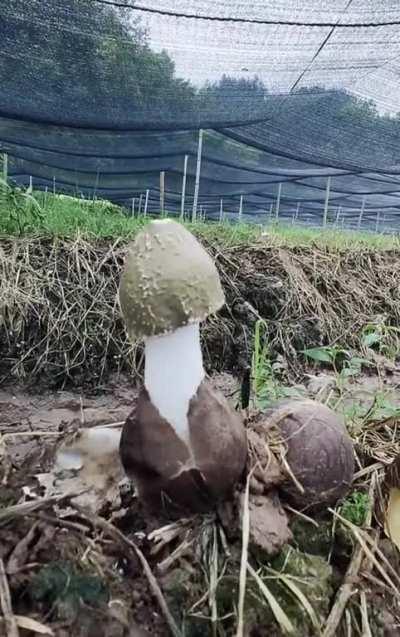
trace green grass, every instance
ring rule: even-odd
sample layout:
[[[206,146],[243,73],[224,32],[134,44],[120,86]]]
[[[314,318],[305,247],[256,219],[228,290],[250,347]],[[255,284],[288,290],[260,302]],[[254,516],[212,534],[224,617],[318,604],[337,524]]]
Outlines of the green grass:
[[[42,235],[64,237],[72,237],[80,234],[86,237],[107,238],[132,238],[146,221],[143,217],[139,219],[127,216],[122,209],[108,202],[99,200],[87,200],[49,193],[23,191],[22,189],[4,188],[4,183],[0,178],[0,234],[8,236],[33,236]],[[322,248],[327,246],[334,249],[391,249],[400,247],[400,241],[398,237],[330,229],[322,230],[279,224],[264,226],[260,224],[239,224],[200,222],[194,224],[187,222],[187,228],[212,243],[219,242],[225,245],[250,244],[260,241],[273,246],[306,246]]]

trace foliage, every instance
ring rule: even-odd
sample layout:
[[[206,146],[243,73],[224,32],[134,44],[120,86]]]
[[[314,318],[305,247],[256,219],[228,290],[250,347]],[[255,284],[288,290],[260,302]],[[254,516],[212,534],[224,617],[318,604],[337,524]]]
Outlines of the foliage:
[[[264,320],[258,320],[255,325],[251,372],[252,384],[252,393],[256,408],[264,409],[277,400],[282,398],[297,397],[301,396],[295,388],[286,387],[278,381],[274,370],[274,366],[271,360],[268,342],[268,328]]]
[[[353,524],[358,526],[362,526],[365,520],[370,507],[370,503],[368,494],[362,491],[355,490],[349,495],[341,506],[340,511],[341,516]]]

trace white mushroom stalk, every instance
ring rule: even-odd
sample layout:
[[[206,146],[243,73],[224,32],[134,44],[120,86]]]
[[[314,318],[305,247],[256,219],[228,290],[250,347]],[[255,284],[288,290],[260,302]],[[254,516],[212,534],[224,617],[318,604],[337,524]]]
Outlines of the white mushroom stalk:
[[[188,444],[189,442],[189,427],[188,418],[189,404],[205,377],[200,341],[200,324],[198,322],[179,328],[170,334],[148,338],[145,342],[145,386],[153,404],[158,410],[160,414],[174,429],[177,435]]]

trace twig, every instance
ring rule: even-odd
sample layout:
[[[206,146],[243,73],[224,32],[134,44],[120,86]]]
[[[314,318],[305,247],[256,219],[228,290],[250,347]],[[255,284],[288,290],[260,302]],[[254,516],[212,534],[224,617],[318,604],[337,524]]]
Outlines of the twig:
[[[0,512],[0,526],[7,523],[14,518],[23,516],[40,510],[54,504],[64,502],[86,493],[86,489],[77,493],[72,493],[47,497],[10,506],[1,511]]]
[[[238,617],[236,637],[243,637],[244,625],[244,609],[246,586],[246,581],[248,558],[248,548],[250,533],[250,523],[249,500],[250,481],[253,473],[258,466],[257,462],[247,476],[246,484],[244,496],[242,522],[242,543],[241,560],[239,582]]]
[[[99,527],[112,538],[116,541],[123,544],[133,552],[139,560],[152,591],[158,602],[165,619],[174,637],[183,637],[183,636],[174,619],[168,607],[162,592],[156,579],[144,555],[140,549],[120,531],[116,527],[106,520],[92,513],[87,512],[83,507],[71,502],[71,506],[77,510],[84,518],[89,520],[94,525]]]
[[[6,636],[9,637],[19,637],[19,632],[17,622],[12,609],[11,596],[3,561],[0,557],[0,603],[5,622]]]

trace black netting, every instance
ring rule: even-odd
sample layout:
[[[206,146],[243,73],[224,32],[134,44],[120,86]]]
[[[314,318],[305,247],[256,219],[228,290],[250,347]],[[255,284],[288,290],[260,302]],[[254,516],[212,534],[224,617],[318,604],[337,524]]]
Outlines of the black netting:
[[[339,0],[333,4],[318,0],[254,1],[222,0],[151,0],[114,2],[107,0],[3,0],[0,5],[0,147],[9,157],[9,177],[20,184],[86,196],[99,196],[124,205],[148,191],[149,212],[159,212],[160,172],[165,172],[165,207],[172,212],[180,210],[184,164],[187,156],[186,204],[189,211],[194,198],[199,129],[204,131],[198,206],[211,218],[218,218],[221,208],[234,219],[242,208],[243,218],[261,220],[279,205],[279,216],[316,221],[323,215],[329,178],[329,218],[358,219],[362,209],[364,224],[374,226],[377,215],[396,228],[400,204],[400,81],[400,5],[394,0]]]

